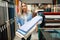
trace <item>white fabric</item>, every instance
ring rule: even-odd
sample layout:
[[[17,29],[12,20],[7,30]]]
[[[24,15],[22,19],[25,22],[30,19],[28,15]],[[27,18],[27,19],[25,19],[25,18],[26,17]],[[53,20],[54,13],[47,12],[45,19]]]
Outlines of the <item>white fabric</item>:
[[[37,24],[35,23],[41,19],[43,18],[41,16],[37,16],[35,17],[30,21],[23,25],[20,29],[26,31],[30,30],[28,29],[30,28],[35,24]],[[30,26],[29,27],[29,25],[30,25]]]
[[[35,26],[37,22],[42,21],[42,17],[41,16],[37,16],[33,18],[33,19],[26,23],[24,25],[20,27],[20,29],[17,30],[16,32],[16,35],[19,37],[22,38],[22,37],[27,38],[35,29],[37,27]],[[21,30],[23,30],[22,33]],[[25,31],[24,33],[23,31]],[[41,24],[41,23],[40,24]],[[30,29],[30,30],[29,30]],[[19,31],[20,30],[20,31]],[[28,31],[29,30],[29,31]],[[26,33],[25,32],[26,32]],[[24,34],[24,35],[23,35]]]

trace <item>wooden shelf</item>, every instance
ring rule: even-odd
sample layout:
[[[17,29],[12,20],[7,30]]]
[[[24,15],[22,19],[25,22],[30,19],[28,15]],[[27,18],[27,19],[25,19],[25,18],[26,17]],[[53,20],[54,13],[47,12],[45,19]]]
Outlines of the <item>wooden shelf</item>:
[[[60,23],[60,20],[47,20],[44,22],[49,23]]]
[[[48,25],[50,26],[44,26],[44,28],[60,28],[60,25],[56,26],[52,26]]]
[[[44,15],[60,15],[60,12],[44,12]]]

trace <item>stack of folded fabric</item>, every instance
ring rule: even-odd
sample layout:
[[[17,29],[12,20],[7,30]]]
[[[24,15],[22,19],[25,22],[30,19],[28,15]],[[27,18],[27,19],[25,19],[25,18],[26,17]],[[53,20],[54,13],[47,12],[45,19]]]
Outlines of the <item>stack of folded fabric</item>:
[[[26,38],[35,30],[36,26],[35,26],[37,22],[41,21],[42,23],[42,17],[41,16],[37,16],[35,17],[31,20],[26,23],[22,26],[16,31],[16,35],[20,37],[21,38],[22,37]]]

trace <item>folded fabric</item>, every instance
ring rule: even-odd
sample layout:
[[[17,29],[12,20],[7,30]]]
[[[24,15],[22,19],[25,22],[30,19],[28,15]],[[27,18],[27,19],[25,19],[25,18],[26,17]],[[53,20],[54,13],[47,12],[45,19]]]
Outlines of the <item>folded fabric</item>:
[[[16,31],[16,35],[18,36],[21,35],[19,36],[23,35],[23,37],[27,35],[27,34],[31,34],[34,30],[36,27],[35,26],[37,22],[42,21],[42,17],[41,16],[37,16],[35,17],[26,23],[22,26]],[[17,35],[18,34],[20,35]]]

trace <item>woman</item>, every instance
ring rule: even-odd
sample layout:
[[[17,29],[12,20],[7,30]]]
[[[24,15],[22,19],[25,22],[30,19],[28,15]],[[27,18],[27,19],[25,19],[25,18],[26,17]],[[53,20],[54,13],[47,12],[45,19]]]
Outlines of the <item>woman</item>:
[[[24,25],[24,24],[32,19],[32,13],[31,12],[27,12],[27,7],[26,3],[22,3],[22,14],[21,14],[19,18],[18,16],[17,22],[18,24],[19,22],[20,26]],[[31,39],[31,35],[26,39],[29,40]],[[23,37],[21,40],[25,40]]]

